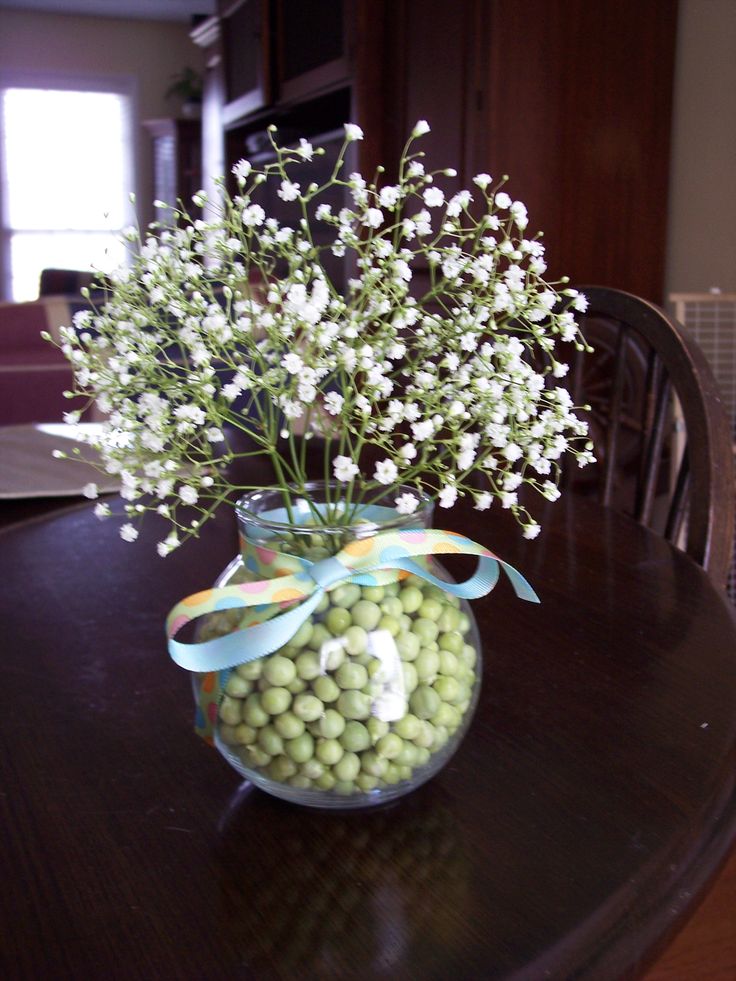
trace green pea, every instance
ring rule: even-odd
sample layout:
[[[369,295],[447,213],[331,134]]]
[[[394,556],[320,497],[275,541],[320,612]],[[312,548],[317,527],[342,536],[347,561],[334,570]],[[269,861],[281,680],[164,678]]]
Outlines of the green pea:
[[[274,758],[269,765],[268,770],[272,779],[282,782],[295,775],[297,771],[296,763],[291,759],[283,754]]]
[[[365,600],[360,600],[352,607],[351,612],[354,624],[363,627],[364,630],[371,631],[375,629],[381,617],[381,611],[379,606],[375,603]]]
[[[272,756],[278,756],[284,752],[284,746],[283,739],[273,725],[266,725],[258,731],[257,741],[259,746],[267,753]]]
[[[459,612],[449,605],[444,607],[443,611],[437,621],[440,632],[456,631],[460,620]]]
[[[313,690],[316,696],[324,703],[330,703],[336,701],[340,693],[340,688],[333,678],[327,675],[322,675],[313,682]]]
[[[370,775],[381,778],[386,771],[388,764],[388,760],[379,756],[374,750],[368,750],[362,754],[361,761],[362,771]]]
[[[341,689],[361,689],[367,684],[368,678],[368,673],[366,669],[363,665],[353,662],[344,662],[338,669],[335,675],[335,680]]]
[[[428,598],[423,600],[418,611],[420,617],[434,621],[438,620],[443,610],[443,604],[436,599]]]
[[[289,785],[299,789],[309,789],[312,785],[312,780],[301,774],[299,773],[291,777],[287,781]]]
[[[352,719],[363,720],[369,718],[371,711],[371,699],[369,695],[357,690],[346,690],[341,693],[338,699],[337,704],[338,711],[347,719]]]
[[[331,790],[335,787],[336,779],[330,771],[326,770],[323,774],[316,778],[314,782],[319,789],[327,791]]]
[[[454,730],[459,724],[460,718],[459,713],[457,708],[447,702],[441,702],[437,711],[431,719],[432,724],[436,727],[443,727]]]
[[[378,740],[375,751],[379,757],[391,760],[398,756],[404,745],[403,740],[395,733],[389,732]]]
[[[425,748],[417,746],[417,766],[423,766],[427,764],[431,758],[431,754],[429,750]]]
[[[405,765],[399,765],[399,776],[401,780],[407,780],[411,778],[412,774],[412,767]]]
[[[237,727],[231,724],[220,723],[218,727],[219,738],[225,743],[232,746],[237,744],[237,740],[235,735]]]
[[[460,686],[455,677],[440,675],[436,680],[432,686],[435,691],[443,702],[454,702],[458,699],[460,692]]]
[[[408,740],[413,740],[419,732],[422,724],[416,716],[408,712],[405,716],[395,722],[394,727],[395,732],[402,738]]]
[[[396,764],[390,762],[387,766],[383,778],[388,785],[394,785],[402,780],[399,768]]]
[[[404,681],[405,690],[409,695],[417,688],[419,681],[417,671],[414,665],[410,662],[402,662],[402,670]]]
[[[446,675],[456,675],[458,668],[458,658],[452,653],[450,651],[441,649],[439,652],[439,665],[440,673]]]
[[[253,690],[253,685],[252,681],[244,679],[235,672],[229,676],[224,688],[224,692],[228,695],[237,698],[243,698],[249,694]]]
[[[286,688],[280,687],[270,687],[261,694],[260,699],[262,708],[271,715],[279,715],[288,710],[292,700],[292,694]]]
[[[422,645],[426,647],[430,643],[436,640],[439,632],[436,622],[430,619],[420,617],[413,622],[412,628],[412,632],[417,635]]]
[[[224,695],[220,703],[219,710],[219,718],[228,725],[234,726],[240,723],[243,719],[242,715],[243,707],[241,700],[233,698],[228,695]]]
[[[344,796],[349,796],[356,792],[356,786],[353,780],[337,780],[333,788],[334,793]]]
[[[385,587],[377,585],[375,586],[367,586],[362,588],[362,598],[376,603],[381,603],[385,596]]]
[[[372,739],[367,727],[357,720],[348,721],[340,738],[340,742],[346,750],[353,752],[359,752],[368,748],[372,745]]]
[[[332,635],[323,622],[314,624],[312,633],[308,645],[314,651],[320,652],[323,644],[333,639]]]
[[[342,635],[352,624],[352,618],[350,613],[347,609],[337,606],[330,608],[325,618],[325,624],[330,632],[336,636]]]
[[[341,759],[344,753],[344,748],[338,740],[333,738],[318,739],[314,754],[318,760],[320,762],[327,766],[333,766]]]
[[[346,721],[341,714],[333,709],[327,709],[319,720],[318,724],[320,735],[329,739],[334,739],[340,736],[346,728]]]
[[[375,743],[378,739],[389,731],[389,723],[372,716],[366,721],[366,726],[370,735],[372,743]]]
[[[253,693],[246,698],[243,708],[243,721],[254,728],[260,728],[270,722],[270,716],[262,707],[259,694]]]
[[[398,597],[387,597],[380,605],[381,611],[385,614],[397,618],[401,616],[404,611],[401,601]],[[371,597],[364,596],[365,600]]]
[[[256,729],[243,723],[242,723],[234,728],[234,740],[237,745],[246,745],[254,743],[256,741],[258,733]]]
[[[404,630],[396,638],[396,646],[402,660],[407,661],[414,661],[420,650],[420,641],[418,636],[414,633]]]
[[[287,755],[296,763],[303,763],[312,758],[314,751],[314,739],[310,733],[304,732],[299,736],[286,742],[285,747]]]
[[[290,646],[292,646],[299,649],[305,646],[311,638],[313,630],[313,622],[308,619],[301,625],[290,641]]]
[[[403,611],[408,614],[412,614],[418,611],[423,601],[423,594],[421,590],[414,585],[407,585],[402,588],[398,594],[402,605]]]
[[[382,615],[376,629],[388,631],[392,637],[396,637],[400,631],[400,625],[397,618],[389,615]]]
[[[413,663],[420,681],[425,681],[431,684],[434,680],[439,670],[439,656],[437,652],[426,648],[422,648],[416,659]]]
[[[434,728],[435,735],[432,749],[436,751],[442,748],[446,744],[449,737],[449,733],[447,727],[440,725],[436,725]]]
[[[424,720],[430,719],[434,715],[438,708],[441,700],[437,692],[427,685],[420,685],[411,695],[409,699],[411,710],[419,719]]]
[[[462,634],[466,634],[470,629],[470,620],[467,614],[463,612],[460,612],[459,617],[459,621],[458,625],[456,629]]]
[[[433,724],[423,719],[421,719],[422,727],[415,737],[413,741],[416,746],[419,746],[423,749],[431,749],[434,744],[435,733]]]
[[[241,758],[246,766],[265,767],[269,765],[272,759],[270,755],[258,745],[246,745],[240,752]]]
[[[315,780],[325,772],[324,764],[314,757],[312,757],[303,762],[299,767],[299,772],[311,780]]]
[[[345,752],[333,768],[333,772],[338,781],[354,781],[361,769],[361,764],[360,757],[355,752]]]
[[[288,691],[293,695],[296,695],[306,690],[307,686],[307,682],[298,677],[286,686]]]
[[[323,594],[315,608],[315,613],[320,614],[324,613],[330,606],[330,602],[328,594]]]
[[[294,662],[280,655],[272,655],[265,663],[263,669],[263,673],[265,677],[271,685],[282,687],[286,686],[296,678],[297,671]]]
[[[416,765],[420,749],[410,742],[402,743],[400,751],[393,758],[396,764],[400,766],[408,766],[412,767]]]
[[[362,654],[366,650],[367,644],[367,632],[362,626],[352,625],[345,630],[342,640],[346,651],[353,656]]]
[[[320,674],[320,660],[318,654],[312,650],[308,650],[301,653],[296,659],[295,664],[298,676],[302,680],[309,681],[317,678]]]
[[[305,731],[305,724],[303,720],[299,718],[290,711],[287,711],[275,718],[273,723],[275,728],[284,739],[290,739],[295,738]]]
[[[477,658],[477,653],[473,645],[465,644],[460,655],[463,661],[468,667],[473,668],[475,665]]]
[[[378,785],[378,777],[362,772],[356,777],[355,782],[361,791],[365,792],[369,792],[375,789]]]
[[[305,692],[297,695],[294,700],[292,707],[293,713],[299,718],[306,722],[313,721],[320,718],[324,713],[324,705],[315,695]]]
[[[256,659],[256,660],[243,664],[237,666],[235,670],[238,675],[244,679],[254,681],[260,678],[262,673],[263,665],[262,659]]]
[[[440,650],[449,652],[457,656],[462,652],[464,645],[462,635],[456,631],[448,631],[450,632],[441,633],[438,640]]]
[[[341,607],[346,609],[350,609],[360,600],[361,594],[361,588],[355,583],[341,583],[328,593],[330,602],[333,607]]]

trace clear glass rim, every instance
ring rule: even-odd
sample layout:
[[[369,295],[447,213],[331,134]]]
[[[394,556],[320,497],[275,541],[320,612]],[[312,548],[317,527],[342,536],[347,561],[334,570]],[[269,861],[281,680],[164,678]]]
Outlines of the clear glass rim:
[[[363,527],[372,534],[376,529],[430,527],[435,502],[425,493],[410,485],[400,485],[389,490],[378,498],[370,501],[370,505],[391,508],[394,515],[386,520],[372,521],[356,516],[355,522],[344,524],[319,524],[318,529],[321,534],[342,535],[348,530],[358,530]],[[235,504],[236,515],[240,522],[276,533],[283,532],[313,534],[316,530],[314,525],[301,525],[264,518],[262,512],[284,507],[285,489],[270,487],[249,492],[238,499]],[[344,489],[344,485],[334,481],[314,480],[305,483],[303,489],[292,489],[292,503],[308,497],[321,504],[333,496],[325,493],[328,488]],[[419,506],[411,514],[402,514],[395,510],[394,500],[404,493],[410,493],[419,499]]]

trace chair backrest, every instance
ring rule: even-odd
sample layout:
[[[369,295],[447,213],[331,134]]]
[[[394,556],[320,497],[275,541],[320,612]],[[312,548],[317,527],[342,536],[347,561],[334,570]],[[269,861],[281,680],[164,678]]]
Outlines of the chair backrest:
[[[570,390],[577,405],[590,404],[589,423],[598,463],[577,473],[571,467],[563,476],[570,489],[596,494],[603,504],[624,512],[678,544],[720,584],[725,584],[733,556],[734,490],[733,430],[706,358],[687,330],[651,302],[612,288],[580,286],[590,305],[578,319],[585,339],[595,348],[595,353],[576,357],[570,373]]]

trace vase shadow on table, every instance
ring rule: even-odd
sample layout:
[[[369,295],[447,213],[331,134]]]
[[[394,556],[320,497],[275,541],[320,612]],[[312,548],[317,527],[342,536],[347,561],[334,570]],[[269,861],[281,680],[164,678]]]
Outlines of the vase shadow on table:
[[[227,933],[257,978],[288,976],[380,977],[403,974],[409,959],[423,977],[433,977],[433,947],[453,943],[458,911],[466,906],[473,859],[459,832],[460,825],[454,807],[442,799],[444,795],[421,788],[400,801],[365,810],[338,812],[302,809],[267,796],[246,782],[233,796],[219,823],[218,855],[223,917],[228,919]],[[439,880],[442,884],[441,896],[436,893]]]

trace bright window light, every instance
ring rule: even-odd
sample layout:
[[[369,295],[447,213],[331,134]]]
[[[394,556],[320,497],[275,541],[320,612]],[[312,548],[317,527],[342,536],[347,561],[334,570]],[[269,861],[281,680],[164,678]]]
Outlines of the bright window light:
[[[2,91],[4,195],[3,231],[7,237],[12,300],[23,300],[37,297],[41,270],[47,267],[108,272],[125,259],[118,235],[128,220],[132,167],[128,96],[117,93],[10,87]]]

